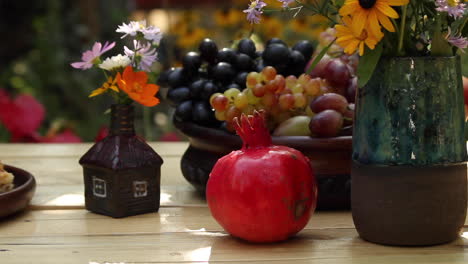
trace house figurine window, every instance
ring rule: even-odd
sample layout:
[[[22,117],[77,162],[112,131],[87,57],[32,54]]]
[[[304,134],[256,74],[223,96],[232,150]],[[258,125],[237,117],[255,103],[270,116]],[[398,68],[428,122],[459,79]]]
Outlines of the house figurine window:
[[[142,197],[146,197],[148,193],[148,186],[147,181],[134,181],[133,183],[133,187],[134,197],[137,198]]]
[[[106,187],[106,181],[98,178],[97,177],[93,177],[93,192],[94,196],[104,198],[107,196]]]

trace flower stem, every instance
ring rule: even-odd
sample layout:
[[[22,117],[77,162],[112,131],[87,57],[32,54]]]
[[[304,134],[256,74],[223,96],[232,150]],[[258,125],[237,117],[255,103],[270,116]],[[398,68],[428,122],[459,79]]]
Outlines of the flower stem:
[[[466,18],[463,23],[460,27],[458,31],[461,33],[462,33],[464,28],[466,25],[468,21],[468,18]]]
[[[398,55],[404,55],[403,52],[403,45],[405,29],[406,26],[407,12],[408,5],[404,5],[403,8],[402,19],[400,27],[400,34],[399,38],[398,49],[397,48]]]
[[[143,122],[145,139],[148,141],[152,141],[154,139],[152,134],[151,125],[151,111],[149,108],[145,107],[144,109],[143,107]]]

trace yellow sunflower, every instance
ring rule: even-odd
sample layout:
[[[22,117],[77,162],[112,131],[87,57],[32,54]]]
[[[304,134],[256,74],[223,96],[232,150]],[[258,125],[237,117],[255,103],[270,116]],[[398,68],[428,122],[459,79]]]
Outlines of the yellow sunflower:
[[[390,6],[402,6],[408,4],[410,0],[347,0],[343,6],[339,11],[340,15],[344,17],[345,16],[352,15],[352,22],[351,26],[354,32],[361,34],[363,31],[365,26],[368,25],[371,33],[375,36],[381,35],[380,26],[381,25],[390,32],[395,32],[394,26],[389,18],[399,18],[398,13]]]
[[[370,33],[369,34],[365,28],[359,34],[350,26],[352,22],[350,17],[347,16],[343,18],[344,25],[335,25],[337,41],[336,39],[337,44],[341,46],[347,54],[354,54],[358,49],[361,56],[364,54],[365,45],[369,47],[372,51],[384,36],[381,32],[379,36],[375,36]],[[379,31],[380,33],[380,26]]]

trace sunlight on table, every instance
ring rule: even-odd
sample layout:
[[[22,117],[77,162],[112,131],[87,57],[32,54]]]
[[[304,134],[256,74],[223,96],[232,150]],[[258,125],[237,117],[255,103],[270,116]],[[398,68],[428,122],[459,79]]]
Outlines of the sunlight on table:
[[[169,203],[171,201],[172,195],[161,191],[160,198],[160,203],[163,204]]]
[[[463,232],[462,237],[466,239],[468,239],[468,232]]]
[[[188,261],[194,261],[198,262],[203,261],[209,261],[211,256],[211,246],[207,247],[205,247],[196,249],[187,253]]]
[[[84,196],[81,194],[64,194],[66,195],[62,195],[54,199],[47,202],[47,205],[64,206],[71,205],[84,204]]]

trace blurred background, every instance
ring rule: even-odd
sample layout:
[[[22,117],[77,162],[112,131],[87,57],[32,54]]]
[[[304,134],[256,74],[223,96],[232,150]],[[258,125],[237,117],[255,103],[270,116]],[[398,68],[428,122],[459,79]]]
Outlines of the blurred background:
[[[154,69],[154,79],[161,72],[173,66],[180,65],[180,60],[187,51],[196,50],[200,41],[207,37],[215,39],[219,47],[228,47],[236,40],[250,35],[252,27],[245,19],[245,14],[241,12],[249,5],[249,0],[82,0],[67,1],[59,0],[36,0],[32,1],[0,0],[0,30],[3,39],[0,50],[0,142],[70,142],[93,141],[105,132],[109,122],[109,116],[105,113],[112,102],[111,97],[101,96],[92,99],[88,98],[89,93],[101,85],[103,81],[102,73],[93,70],[83,71],[70,68],[70,62],[79,61],[83,51],[89,49],[95,41],[118,41],[121,35],[115,32],[118,25],[131,20],[143,20],[162,29],[165,35],[159,50],[160,65]],[[275,13],[265,17],[261,24],[255,27],[254,41],[260,44],[273,37],[278,37],[290,44],[302,39],[316,41],[320,33],[327,27],[325,18],[318,16],[299,16],[295,19],[291,19],[291,14]],[[163,99],[161,104],[152,108],[137,107],[136,132],[148,140],[175,141],[186,139],[172,127],[173,109],[164,102],[165,87],[161,87],[159,97]],[[12,134],[11,129],[35,131],[29,135],[18,137]],[[114,55],[120,52],[125,41],[119,41],[120,46],[105,55]],[[271,8],[282,6],[276,0],[267,1]],[[6,103],[16,104],[16,107],[5,107]],[[468,68],[464,67],[466,77]]]

